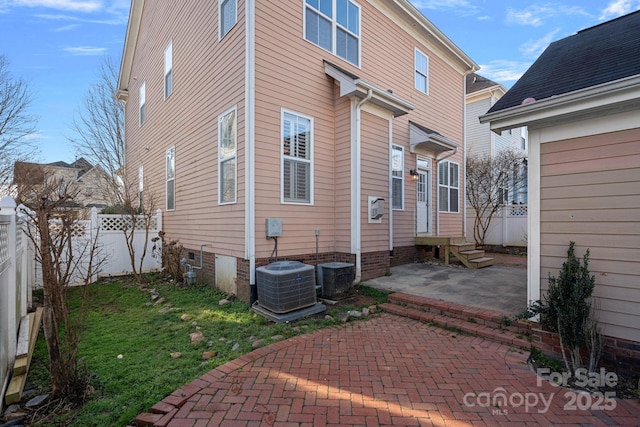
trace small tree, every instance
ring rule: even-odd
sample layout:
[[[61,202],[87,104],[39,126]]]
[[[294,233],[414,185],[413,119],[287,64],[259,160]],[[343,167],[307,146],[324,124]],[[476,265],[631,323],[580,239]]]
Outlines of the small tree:
[[[53,395],[78,400],[83,400],[87,391],[88,379],[83,366],[79,363],[78,350],[81,335],[86,322],[88,294],[88,285],[98,272],[100,263],[97,241],[97,230],[87,230],[85,225],[78,220],[78,214],[74,203],[78,190],[73,183],[66,183],[62,180],[45,178],[44,183],[19,190],[28,206],[22,210],[29,220],[27,234],[36,247],[36,260],[42,266],[42,282],[44,293],[43,316],[43,328],[49,354],[50,374]],[[82,286],[82,294],[81,305],[76,314],[71,317],[67,297],[67,289],[71,284]]]
[[[32,158],[36,152],[36,148],[34,147],[30,138],[36,131],[37,118],[28,112],[32,102],[32,98],[26,82],[13,76],[9,69],[9,63],[5,56],[0,53],[0,189],[6,189],[13,179],[13,166],[16,161],[25,161]]]
[[[475,214],[473,231],[475,242],[480,245],[484,245],[486,235],[492,220],[495,215],[503,205],[509,203],[509,195],[514,195],[527,185],[523,174],[519,172],[520,168],[527,166],[521,155],[514,151],[503,151],[494,156],[468,156],[466,164],[466,191],[468,204],[473,208]]]
[[[567,260],[563,265],[558,278],[549,276],[549,287],[547,295],[548,316],[550,321],[555,324],[559,336],[564,363],[568,371],[573,373],[579,368],[583,368],[583,359],[580,350],[592,341],[588,337],[593,333],[598,333],[592,320],[592,306],[591,297],[595,283],[595,276],[591,275],[588,270],[589,250],[587,249],[582,263],[575,255],[574,244],[571,240],[567,253]],[[594,360],[590,357],[590,366],[594,364]]]
[[[106,172],[105,188],[100,189],[111,201],[114,205],[123,203],[123,188],[122,175],[124,171],[124,105],[115,98],[118,76],[118,67],[110,57],[106,57],[101,66],[97,82],[92,86],[83,99],[82,107],[73,122],[74,135],[68,138],[74,145],[79,155],[85,158],[93,164],[101,167]]]

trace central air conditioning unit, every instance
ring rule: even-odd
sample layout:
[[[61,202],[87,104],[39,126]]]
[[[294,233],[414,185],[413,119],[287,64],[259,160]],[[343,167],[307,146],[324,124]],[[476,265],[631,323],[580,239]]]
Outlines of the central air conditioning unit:
[[[341,262],[331,262],[318,265],[317,280],[322,289],[322,298],[333,300],[344,298],[349,296],[349,291],[355,278],[355,268],[354,264]]]
[[[315,273],[314,266],[305,264],[298,261],[280,261],[256,268],[256,281],[258,297],[258,304],[264,308],[274,313],[284,313],[308,307],[316,304]]]

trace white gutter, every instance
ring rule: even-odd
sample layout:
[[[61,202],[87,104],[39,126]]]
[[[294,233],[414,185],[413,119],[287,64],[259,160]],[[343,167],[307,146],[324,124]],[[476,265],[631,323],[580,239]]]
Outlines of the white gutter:
[[[245,49],[246,53],[245,62],[245,258],[249,260],[249,285],[255,285],[256,241],[255,182],[255,0],[246,0],[245,7],[245,28]]]
[[[352,236],[352,250],[356,256],[356,274],[354,283],[360,283],[362,275],[361,267],[362,263],[361,256],[361,221],[362,223],[361,214],[361,107],[373,97],[373,89],[368,89],[367,96],[355,105],[355,133],[351,149],[352,162],[351,173],[351,190],[352,198],[351,200],[352,228],[351,232]]]

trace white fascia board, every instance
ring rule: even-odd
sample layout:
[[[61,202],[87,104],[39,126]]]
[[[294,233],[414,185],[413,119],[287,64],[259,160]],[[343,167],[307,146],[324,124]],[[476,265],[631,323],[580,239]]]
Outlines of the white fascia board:
[[[144,5],[144,0],[132,0],[123,50],[122,60],[117,85],[116,99],[126,103],[128,96],[128,88],[133,60],[139,32],[142,13]]]
[[[637,108],[640,103],[640,75],[630,77],[610,82],[561,95],[555,96],[528,104],[516,106],[478,117],[481,123],[489,123],[492,131],[499,133],[505,130],[524,126],[533,127],[543,127],[547,124],[551,124],[561,120],[565,121],[590,115],[600,115],[609,110],[619,111],[626,108]]]

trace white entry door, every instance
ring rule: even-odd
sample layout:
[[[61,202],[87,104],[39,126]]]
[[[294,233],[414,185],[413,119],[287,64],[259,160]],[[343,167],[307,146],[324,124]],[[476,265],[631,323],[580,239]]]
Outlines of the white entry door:
[[[431,163],[429,160],[418,159],[418,169],[417,196],[416,219],[417,233],[432,233],[431,208],[431,171],[430,167]]]

